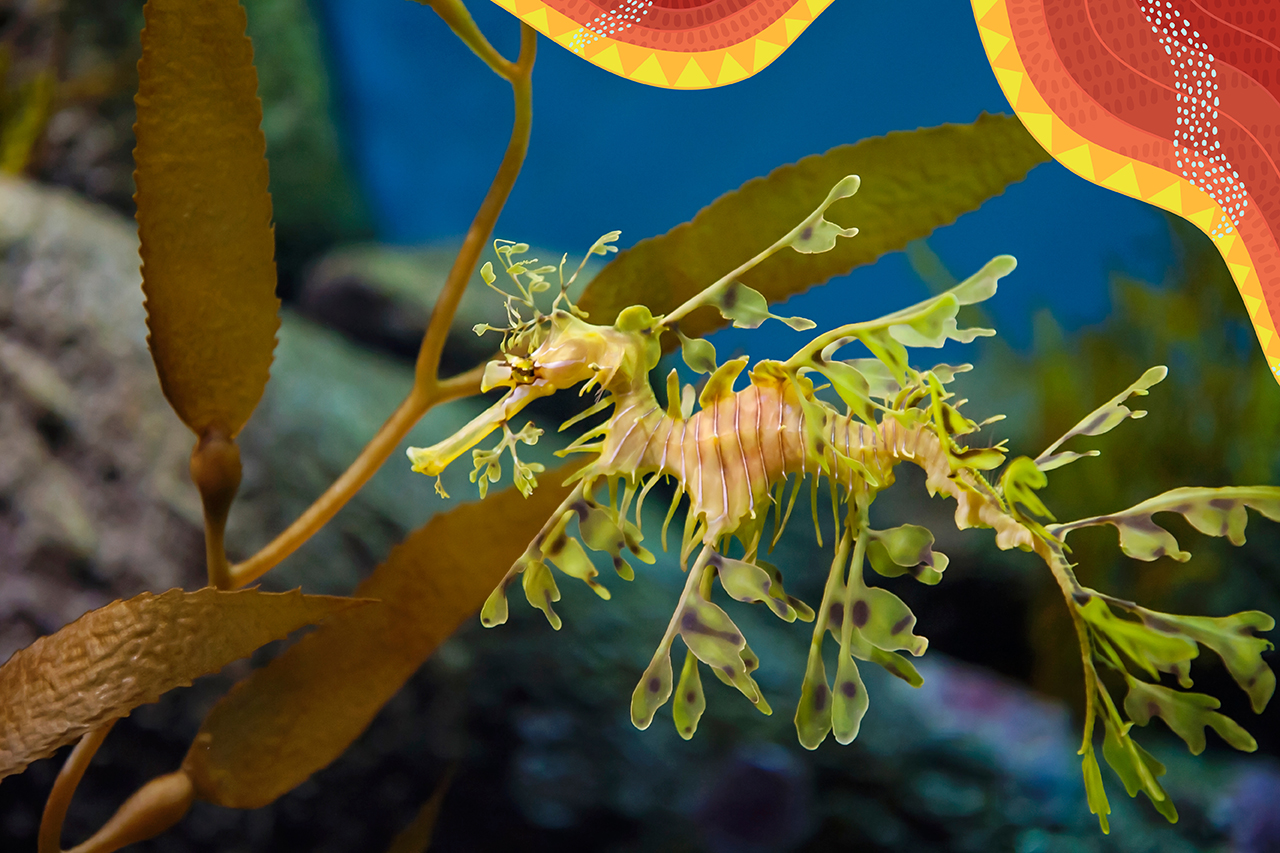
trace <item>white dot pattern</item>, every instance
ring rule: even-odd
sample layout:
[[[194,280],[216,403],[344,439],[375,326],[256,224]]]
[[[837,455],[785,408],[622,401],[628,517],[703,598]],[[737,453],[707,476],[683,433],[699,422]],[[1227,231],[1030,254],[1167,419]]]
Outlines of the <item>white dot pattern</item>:
[[[584,25],[572,38],[569,46],[572,52],[580,54],[584,47],[605,36],[610,36],[630,28],[641,20],[650,10],[653,5],[653,0],[625,0],[620,6],[596,16],[592,21]]]
[[[1211,197],[1227,215],[1227,221],[1216,222],[1211,236],[1216,237],[1231,233],[1238,227],[1238,217],[1248,205],[1248,197],[1238,173],[1226,159],[1219,137],[1219,85],[1215,59],[1189,20],[1181,16],[1173,0],[1153,0],[1138,4],[1169,58],[1175,79],[1177,115],[1174,133],[1175,163],[1182,176]]]

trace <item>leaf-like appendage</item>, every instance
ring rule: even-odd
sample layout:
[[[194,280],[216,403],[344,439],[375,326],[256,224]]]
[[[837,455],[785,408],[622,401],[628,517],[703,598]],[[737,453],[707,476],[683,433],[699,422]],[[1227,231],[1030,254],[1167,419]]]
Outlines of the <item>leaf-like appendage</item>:
[[[716,355],[714,347],[710,342],[700,338],[689,338],[681,332],[679,336],[682,344],[682,356],[688,367],[696,373],[712,374],[716,369]]]
[[[815,642],[811,647],[795,717],[795,724],[799,741],[807,749],[816,749],[832,729],[832,695],[826,676],[819,643]]]
[[[757,560],[756,564],[767,573],[772,583],[768,589],[769,595],[773,598],[788,605],[796,613],[796,618],[803,622],[812,622],[815,618],[814,610],[801,600],[786,593],[784,589],[781,573],[777,567],[765,561]]]
[[[673,702],[673,718],[677,731],[683,739],[688,740],[692,738],[702,715],[705,710],[706,704],[698,668],[698,658],[688,650]]]
[[[1093,595],[1078,611],[1091,627],[1102,633],[1115,648],[1138,665],[1154,679],[1158,679],[1160,671],[1177,675],[1183,686],[1189,686],[1188,665],[1200,653],[1196,642],[1176,631],[1161,630],[1144,623],[1118,618],[1103,600]]]
[[[522,573],[522,585],[527,601],[534,607],[542,611],[553,629],[558,631],[562,626],[562,621],[552,608],[553,603],[559,601],[561,596],[550,569],[542,561],[530,561]],[[488,628],[488,622],[484,622]]]
[[[831,722],[832,732],[837,741],[842,744],[847,744],[853,741],[859,732],[861,721],[869,705],[869,699],[858,669],[851,655],[841,653],[839,660],[832,699]]]
[[[772,318],[784,323],[795,330],[802,331],[814,328],[816,324],[812,321],[801,317],[782,317],[771,313],[768,309],[768,302],[760,292],[738,282],[731,282],[713,302],[724,318],[732,322],[734,327],[750,329],[758,328],[765,320]]]
[[[1146,726],[1153,716],[1160,716],[1178,736],[1184,740],[1193,755],[1201,754],[1206,745],[1204,730],[1206,726],[1212,727],[1229,744],[1240,751],[1251,752],[1256,750],[1256,742],[1246,731],[1228,717],[1216,712],[1221,703],[1215,698],[1206,694],[1182,692],[1157,684],[1151,684],[1128,677],[1129,690],[1124,703],[1125,711],[1136,724]]]
[[[773,593],[773,579],[769,572],[756,564],[728,558],[714,553],[709,560],[709,565],[715,569],[726,592],[734,599],[749,603],[765,603],[775,615],[787,622],[794,622],[797,617],[797,612],[786,599]]]
[[[545,558],[553,563],[561,572],[584,582],[603,599],[609,600],[611,596],[608,590],[596,581],[598,571],[577,539],[570,536],[565,529],[569,521],[577,516],[573,510],[566,510],[558,521],[548,532],[541,546],[541,551]]]
[[[245,35],[246,15],[237,0],[152,0],[146,5],[137,99],[136,198],[150,346],[164,393],[183,422],[199,435],[214,427],[233,438],[252,414],[267,383],[279,323],[271,203],[252,46]]]
[[[1096,450],[1083,453],[1069,452],[1055,452],[1064,443],[1077,435],[1094,436],[1108,432],[1127,419],[1140,419],[1148,413],[1143,410],[1134,411],[1122,404],[1131,397],[1148,395],[1150,388],[1164,379],[1169,371],[1163,366],[1157,366],[1148,369],[1137,381],[1085,417],[1035,459],[1035,464],[1043,471],[1055,469],[1083,457],[1099,455]]]
[[[650,725],[656,712],[672,694],[672,669],[670,659],[670,645],[664,645],[658,649],[634,690],[631,705],[631,720],[637,729],[644,730]]]
[[[863,373],[849,363],[837,361],[833,362],[825,361],[817,368],[831,383],[837,393],[847,406],[850,413],[858,417],[862,422],[872,426],[877,426],[876,409],[871,399],[871,384]]]
[[[754,660],[747,649],[742,633],[722,609],[697,595],[691,595],[686,600],[676,623],[679,633],[691,652],[715,671],[717,675],[735,687],[762,710],[768,709],[758,686],[748,673],[755,667],[748,667],[744,653]]]
[[[436,516],[398,545],[353,594],[384,603],[337,614],[231,690],[206,718],[184,763],[202,799],[233,808],[260,808],[290,790],[345,751],[387,701],[453,631],[481,605],[570,490],[556,479],[525,499],[513,488]]]
[[[1176,631],[1195,641],[1212,649],[1219,655],[1237,684],[1250,696],[1252,709],[1256,714],[1263,711],[1274,693],[1276,685],[1276,676],[1262,658],[1262,653],[1273,649],[1274,645],[1268,640],[1255,636],[1254,631],[1269,631],[1275,628],[1275,620],[1268,614],[1258,611],[1248,611],[1223,617],[1184,616],[1156,612],[1138,608],[1139,615],[1147,625],[1167,631]]]
[[[1247,520],[1246,507],[1254,509],[1273,521],[1280,521],[1280,487],[1266,486],[1216,488],[1188,487],[1174,489],[1113,514],[1094,517],[1048,527],[1049,532],[1063,541],[1072,530],[1109,523],[1119,530],[1121,547],[1126,555],[1149,562],[1165,555],[1182,562],[1190,559],[1190,553],[1181,550],[1174,536],[1154,522],[1152,517],[1158,512],[1175,512],[1182,515],[1201,532],[1217,537],[1226,536],[1235,546],[1245,543],[1244,530]]]
[[[1143,792],[1159,812],[1172,824],[1179,818],[1174,804],[1157,780],[1167,772],[1165,766],[1133,740],[1128,733],[1133,723],[1124,723],[1119,729],[1108,717],[1104,716],[1105,731],[1103,754],[1106,761],[1120,779],[1130,797],[1135,797],[1139,791]]]
[[[1049,157],[1017,121],[1003,116],[983,116],[973,123],[894,133],[836,149],[781,168],[720,197],[689,222],[622,252],[594,278],[578,304],[597,322],[609,323],[627,306],[645,303],[655,315],[668,313],[753,256],[808,217],[833,184],[852,173],[867,176],[856,197],[834,203],[829,214],[834,220],[876,223],[853,240],[842,240],[830,251],[813,255],[779,251],[742,278],[772,304],[902,248],[1004,191],[1006,185],[1023,179],[1028,170]],[[682,321],[685,333],[698,338],[725,323],[716,312],[701,312]]]
[[[908,573],[920,582],[931,585],[938,584],[949,561],[945,554],[933,550],[934,536],[928,529],[917,525],[909,524],[881,531],[870,530],[867,548],[867,557],[875,571],[885,577],[895,577]]]
[[[1092,744],[1086,744],[1082,765],[1082,769],[1088,805],[1091,813],[1098,816],[1100,826],[1104,834],[1109,834],[1109,823],[1108,816],[1111,811],[1102,781],[1101,772]]]
[[[0,778],[21,771],[28,763],[47,756],[91,730],[126,715],[139,705],[156,701],[164,693],[248,655],[265,644],[362,602],[333,596],[304,596],[300,592],[268,593],[253,589],[232,592],[209,588],[189,593],[176,589],[157,595],[147,593],[88,612],[75,622],[15,653],[0,670]]]
[[[1000,488],[1011,508],[1017,511],[1021,507],[1035,516],[1052,519],[1052,515],[1036,493],[1047,485],[1047,478],[1031,459],[1024,457],[1018,457],[1010,462],[1001,477]]]

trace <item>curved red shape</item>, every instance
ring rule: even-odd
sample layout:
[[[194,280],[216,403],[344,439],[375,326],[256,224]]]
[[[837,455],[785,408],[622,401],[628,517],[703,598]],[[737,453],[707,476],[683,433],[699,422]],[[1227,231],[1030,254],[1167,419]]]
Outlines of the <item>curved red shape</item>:
[[[1254,0],[972,0],[991,66],[1015,109],[1031,131],[1060,162],[1095,183],[1162,206],[1189,219],[1212,237],[1239,286],[1269,364],[1280,380],[1280,340],[1275,331],[1280,312],[1280,16],[1280,3]]]

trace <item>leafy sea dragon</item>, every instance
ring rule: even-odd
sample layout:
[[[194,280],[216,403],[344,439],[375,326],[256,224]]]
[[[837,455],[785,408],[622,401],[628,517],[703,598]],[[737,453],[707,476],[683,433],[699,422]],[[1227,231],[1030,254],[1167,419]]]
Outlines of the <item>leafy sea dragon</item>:
[[[1280,487],[1179,488],[1118,512],[1057,525],[1038,495],[1050,471],[1096,453],[1060,449],[1072,437],[1098,435],[1144,413],[1124,405],[1166,377],[1165,367],[1153,367],[1036,457],[1007,458],[1006,446],[966,443],[986,424],[969,420],[947,385],[969,366],[910,367],[907,351],[995,334],[989,329],[957,327],[958,309],[990,298],[1016,261],[999,255],[968,279],[939,295],[879,319],[845,325],[819,335],[787,360],[756,362],[745,388],[734,390],[748,358],[717,364],[711,343],[681,337],[686,364],[708,377],[699,395],[670,372],[663,405],[648,382],[662,352],[660,338],[696,307],[712,306],[737,327],[754,328],[772,317],[802,331],[815,325],[806,319],[774,317],[763,296],[738,278],[777,251],[824,252],[857,233],[823,217],[831,203],[855,194],[860,179],[849,175],[834,187],[818,209],[774,244],[667,315],[654,316],[646,306],[627,307],[612,326],[594,325],[568,298],[563,265],[532,268],[525,244],[495,243],[515,292],[498,289],[491,263],[481,270],[486,283],[504,295],[508,317],[500,359],[487,364],[483,389],[508,388],[500,400],[453,436],[429,448],[410,448],[414,470],[434,476],[496,429],[503,430],[497,447],[472,452],[481,495],[501,476],[501,454],[510,452],[520,492],[530,494],[542,467],[521,462],[515,450],[542,435],[532,424],[513,434],[508,423],[531,401],[580,384],[579,396],[595,388],[598,401],[563,424],[561,430],[607,409],[608,418],[560,452],[592,454],[570,480],[574,487],[485,603],[480,618],[487,627],[506,622],[506,589],[520,576],[526,597],[558,630],[558,588],[548,564],[610,598],[583,546],[609,554],[620,577],[634,577],[624,552],[652,564],[640,530],[642,502],[660,479],[674,480],[675,494],[662,529],[662,543],[683,496],[689,497],[679,561],[688,578],[652,660],[631,697],[632,720],[642,730],[674,694],[673,718],[681,737],[692,737],[705,707],[700,664],[740,691],[765,714],[771,708],[751,674],[759,662],[731,618],[712,600],[715,581],[734,600],[763,603],[781,619],[815,623],[795,720],[800,743],[813,750],[830,732],[843,744],[856,737],[869,700],[855,660],[874,662],[916,687],[923,679],[903,652],[921,656],[928,641],[914,633],[916,618],[897,595],[867,583],[866,567],[887,578],[908,574],[924,584],[937,584],[948,563],[928,529],[910,524],[882,531],[870,527],[869,508],[903,461],[923,468],[929,493],[954,499],[957,528],[994,528],[998,547],[1034,552],[1052,571],[1074,622],[1084,666],[1087,709],[1081,753],[1089,804],[1106,832],[1109,809],[1094,746],[1094,724],[1103,722],[1102,754],[1133,797],[1140,789],[1171,822],[1177,813],[1157,779],[1165,768],[1130,737],[1130,729],[1158,715],[1199,754],[1207,725],[1241,751],[1257,748],[1251,735],[1219,712],[1216,698],[1161,685],[1162,671],[1190,688],[1189,665],[1202,645],[1215,650],[1260,713],[1274,692],[1275,677],[1260,656],[1273,645],[1253,633],[1273,629],[1275,620],[1257,610],[1219,618],[1160,614],[1080,585],[1068,560],[1067,534],[1084,527],[1110,524],[1119,530],[1121,550],[1135,559],[1190,558],[1152,517],[1159,512],[1178,512],[1200,531],[1242,544],[1248,507],[1280,521]],[[819,483],[826,478],[835,528],[835,554],[818,610],[785,593],[780,569],[760,558],[778,540],[807,478],[817,529]],[[1099,664],[1125,681],[1124,715],[1097,673]],[[834,683],[825,671],[821,647],[829,631],[840,647]],[[561,287],[548,314],[535,305],[558,269]],[[673,694],[672,645],[678,634],[688,651]],[[839,360],[836,353],[857,341],[874,357]],[[619,234],[611,231],[587,254],[608,254]],[[829,382],[842,407],[819,395],[814,377]],[[766,521],[772,510],[775,528],[766,543]]]

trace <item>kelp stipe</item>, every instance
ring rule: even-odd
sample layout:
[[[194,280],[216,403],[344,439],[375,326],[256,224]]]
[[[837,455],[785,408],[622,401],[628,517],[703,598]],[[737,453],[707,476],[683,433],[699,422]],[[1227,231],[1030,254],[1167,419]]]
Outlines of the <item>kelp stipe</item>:
[[[896,594],[868,584],[866,566],[886,578],[909,574],[924,584],[938,584],[948,563],[928,529],[910,524],[887,530],[872,529],[868,512],[878,493],[894,483],[896,465],[907,460],[925,470],[927,491],[954,499],[957,528],[993,528],[999,548],[1034,551],[1053,572],[1076,627],[1086,678],[1087,713],[1081,753],[1088,803],[1107,832],[1109,811],[1093,740],[1095,717],[1104,723],[1102,754],[1132,797],[1141,789],[1170,822],[1178,815],[1157,779],[1166,769],[1130,737],[1130,729],[1159,715],[1198,754],[1208,725],[1239,750],[1255,749],[1253,738],[1216,710],[1217,699],[1160,685],[1161,672],[1190,688],[1189,663],[1204,645],[1216,651],[1259,713],[1274,693],[1275,677],[1260,656],[1273,645],[1253,633],[1273,629],[1274,619],[1257,611],[1216,618],[1157,613],[1080,585],[1074,574],[1065,537],[1081,527],[1111,524],[1119,530],[1122,551],[1141,560],[1190,558],[1152,516],[1177,511],[1199,530],[1241,544],[1248,507],[1280,521],[1280,487],[1175,489],[1120,512],[1059,524],[1037,494],[1053,470],[1097,453],[1062,449],[1067,440],[1104,433],[1141,413],[1125,405],[1166,377],[1158,366],[1083,419],[1039,456],[1008,459],[1005,444],[966,443],[997,416],[975,423],[947,387],[968,365],[915,369],[908,351],[995,334],[992,330],[957,326],[958,309],[987,300],[1017,262],[1001,255],[952,290],[879,319],[846,325],[820,335],[785,362],[762,360],[751,369],[747,388],[733,388],[748,359],[717,364],[711,343],[681,336],[684,360],[696,372],[709,374],[700,395],[669,374],[664,408],[647,381],[661,354],[660,336],[696,307],[711,304],[738,327],[753,328],[772,316],[763,297],[737,278],[781,248],[818,253],[855,234],[822,217],[832,202],[857,192],[856,176],[840,181],[817,210],[761,254],[719,280],[669,315],[655,317],[642,305],[623,310],[613,326],[595,326],[569,301],[562,268],[519,261],[524,245],[501,243],[498,252],[517,291],[508,300],[502,359],[487,366],[485,388],[510,388],[498,402],[449,441],[408,451],[416,470],[434,475],[497,428],[504,436],[494,450],[473,452],[480,488],[499,477],[498,454],[510,448],[521,491],[533,490],[537,471],[515,458],[516,441],[533,442],[540,433],[530,425],[513,435],[507,424],[530,400],[582,383],[579,395],[596,389],[598,401],[560,428],[609,408],[609,418],[561,452],[593,454],[571,479],[575,485],[484,605],[481,621],[491,627],[507,620],[506,589],[521,576],[526,597],[557,629],[559,592],[548,563],[609,598],[585,549],[608,552],[620,577],[633,578],[625,552],[651,563],[640,526],[642,502],[660,478],[677,484],[661,538],[685,495],[689,504],[678,554],[688,579],[651,662],[632,695],[632,721],[643,730],[674,692],[673,718],[681,737],[692,737],[705,706],[699,664],[741,692],[765,714],[772,710],[751,674],[759,664],[742,633],[712,598],[715,579],[731,599],[766,604],[780,619],[815,623],[794,722],[801,744],[814,749],[831,733],[842,744],[855,739],[869,701],[856,661],[874,662],[916,687],[923,681],[906,655],[923,655],[928,640],[914,633],[916,617]],[[835,524],[835,556],[817,610],[784,592],[781,569],[759,558],[784,529],[807,477],[817,522],[818,488],[825,477]],[[1126,682],[1125,719],[1095,668],[1099,662]],[[559,270],[561,286],[548,315],[536,308],[536,295],[551,288],[544,276]],[[834,682],[825,671],[821,648],[829,631],[840,648]],[[688,650],[676,685],[670,656],[677,634]],[[840,361],[836,353],[856,340],[874,357]],[[818,395],[813,376],[829,382],[844,410]],[[602,255],[618,235],[612,231],[591,248]],[[777,318],[800,330],[814,325],[803,318]]]

